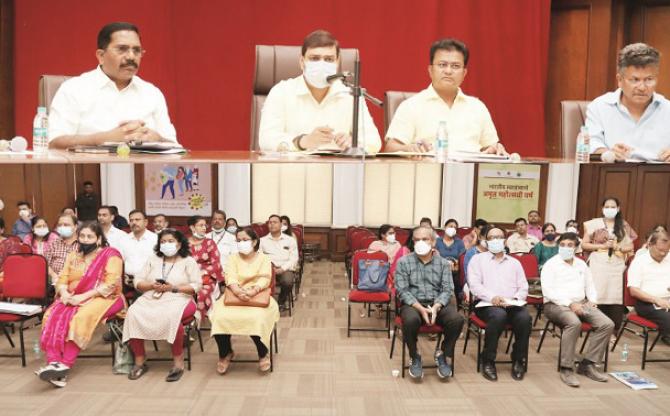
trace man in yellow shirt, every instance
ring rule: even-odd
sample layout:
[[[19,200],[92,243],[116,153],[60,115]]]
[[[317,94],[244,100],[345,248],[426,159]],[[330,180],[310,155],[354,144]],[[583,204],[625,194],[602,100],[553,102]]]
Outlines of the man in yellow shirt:
[[[339,80],[328,82],[327,77],[336,74],[340,60],[340,48],[336,39],[328,31],[318,30],[304,38],[300,63],[303,74],[295,78],[282,81],[273,87],[266,98],[262,112],[259,133],[259,145],[262,150],[275,151],[283,147],[294,151],[315,149],[326,146],[336,146],[344,150],[351,147],[352,114],[353,100],[348,88]],[[381,148],[381,140],[363,98],[361,98],[360,107],[362,114],[359,118],[359,147],[364,147],[367,152],[376,153]]]
[[[428,72],[432,81],[429,87],[401,103],[394,115],[386,135],[386,152],[400,151],[427,152],[433,149],[438,127],[441,121],[446,122],[450,151],[461,151],[506,154],[504,146],[500,144],[496,130],[486,106],[477,98],[465,95],[460,88],[467,74],[469,52],[465,44],[455,39],[444,39],[436,41],[431,47]]]

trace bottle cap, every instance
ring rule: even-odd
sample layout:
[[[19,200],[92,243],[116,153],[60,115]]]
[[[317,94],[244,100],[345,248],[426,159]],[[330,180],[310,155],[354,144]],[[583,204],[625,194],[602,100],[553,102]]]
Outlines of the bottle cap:
[[[47,112],[47,108],[43,106],[38,106],[37,109],[38,114],[46,114]]]

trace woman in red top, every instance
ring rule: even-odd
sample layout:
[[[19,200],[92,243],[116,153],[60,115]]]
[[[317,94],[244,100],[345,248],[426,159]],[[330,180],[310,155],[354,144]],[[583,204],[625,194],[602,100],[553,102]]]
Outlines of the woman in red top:
[[[200,216],[193,216],[188,219],[187,223],[191,232],[189,239],[189,243],[191,255],[197,262],[200,267],[202,276],[202,287],[197,296],[197,308],[200,319],[207,314],[213,302],[212,298],[217,284],[224,281],[220,260],[220,255],[216,243],[211,239],[205,237],[207,225],[206,219]]]

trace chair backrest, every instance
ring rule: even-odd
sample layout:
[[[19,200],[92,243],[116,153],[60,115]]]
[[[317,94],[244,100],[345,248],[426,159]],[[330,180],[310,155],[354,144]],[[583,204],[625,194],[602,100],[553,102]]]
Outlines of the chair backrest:
[[[352,236],[352,243],[350,249],[351,252],[362,249],[367,249],[369,245],[368,241],[371,239],[375,241],[377,237],[368,230],[360,230],[362,231],[355,232]]]
[[[269,229],[268,228],[267,223],[253,223],[252,225],[251,223],[251,228],[255,231],[259,238],[263,237],[269,233]]]
[[[3,287],[3,296],[9,298],[17,298],[36,299],[45,302],[47,296],[48,278],[48,265],[46,260],[43,256],[35,254],[13,254],[7,257],[3,265],[4,276]]]
[[[296,225],[292,226],[292,231],[294,234],[298,248],[299,253],[302,253],[302,249],[304,240],[304,230],[305,229],[300,226],[294,226]]]
[[[366,250],[356,250],[352,258],[352,283],[355,288],[358,284],[359,278],[359,271],[358,264],[359,260],[379,260],[388,262],[389,260],[387,255],[383,252],[369,252]]]
[[[410,231],[403,228],[395,227],[396,239],[401,245],[406,245],[407,242],[409,238]]]
[[[511,256],[519,260],[523,268],[526,278],[529,279],[539,278],[539,270],[537,257],[531,253],[516,253]]]
[[[61,75],[42,75],[39,80],[38,85],[38,105],[43,106],[49,109],[52,101],[57,91],[60,87],[62,83],[72,77]]]
[[[561,147],[560,155],[564,158],[574,158],[576,149],[576,139],[581,127],[585,124],[586,116],[586,108],[591,101],[561,101]]]
[[[24,254],[32,254],[32,249],[31,245],[23,243],[21,243],[19,251],[19,253]]]
[[[461,238],[461,239],[467,235],[472,231],[473,227],[461,227],[457,228],[457,236]]]
[[[251,118],[250,150],[259,150],[259,132],[261,112],[265,99],[272,87],[281,81],[299,76],[302,72],[300,68],[299,59],[301,55],[301,46],[257,45],[252,99]],[[357,49],[340,49],[340,66],[339,71],[348,71],[354,73],[354,62],[358,59],[359,53]]]
[[[368,230],[362,227],[356,226],[349,226],[346,230],[345,235],[345,239],[348,247],[352,247],[352,239],[353,235],[357,232],[365,231],[369,231]]]
[[[384,130],[385,135],[391,122],[395,112],[400,104],[408,98],[416,94],[415,92],[391,91],[386,91],[384,95],[384,102],[383,106],[384,110]]]
[[[465,270],[465,253],[462,253],[459,257],[458,259],[459,263],[459,279],[461,288],[465,285],[466,281]]]
[[[624,297],[623,295],[624,301],[624,306],[630,307],[634,307],[637,301],[637,299],[632,296],[628,287],[628,272],[629,268],[628,265],[625,269],[623,277],[624,281],[623,283]]]

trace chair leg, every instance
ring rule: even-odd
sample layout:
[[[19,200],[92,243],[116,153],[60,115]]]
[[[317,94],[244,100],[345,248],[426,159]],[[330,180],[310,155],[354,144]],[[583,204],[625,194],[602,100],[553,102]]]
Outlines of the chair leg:
[[[562,346],[562,342],[563,328],[560,329],[559,346],[558,356],[557,365],[557,371],[560,372],[560,366],[561,368],[560,362],[561,364]]]
[[[20,345],[21,353],[22,367],[25,367],[26,365],[25,347],[24,342],[23,323],[22,321],[19,327]]]
[[[273,327],[274,345],[275,353],[277,354],[279,353],[278,348],[277,331],[276,324],[274,328]]]
[[[157,353],[159,351],[158,346],[156,341],[154,341],[156,340],[152,341],[153,343],[154,349]]]
[[[186,334],[187,344],[186,342],[187,347],[187,351],[188,365],[187,364],[188,371],[191,371],[192,364],[191,361],[192,361],[191,348],[190,337],[191,325],[190,325],[186,327]]]
[[[641,369],[644,370],[646,365],[646,361],[647,351],[649,336],[649,331],[645,327],[643,331],[644,335],[644,342],[642,356],[642,360]]]
[[[479,374],[481,367],[481,336],[482,334],[480,329],[478,329],[477,334],[478,343],[477,344],[477,371]]]
[[[196,326],[196,330],[198,337],[199,345],[201,352],[204,352],[204,347],[203,343],[201,330],[199,326]],[[190,339],[189,340],[190,342]]]
[[[270,342],[269,350],[270,356],[270,362],[271,364],[270,368],[270,372],[273,372],[273,337],[271,333]]]
[[[659,331],[658,333],[650,348],[649,347],[649,352],[651,352],[654,348],[661,336],[661,334]]]
[[[539,305],[537,305],[537,312],[532,326],[535,327],[542,314],[543,309],[543,305],[541,304]]]
[[[550,324],[550,321],[547,321],[541,335],[536,352],[539,353],[543,344],[544,340]]]
[[[470,330],[469,323],[466,322],[466,328],[464,344],[463,350],[463,354],[465,354],[467,349],[468,342],[470,333]]]
[[[348,339],[350,337],[351,319],[351,305],[349,302],[347,305],[348,310],[347,311],[347,335]]]
[[[390,301],[388,305],[387,303],[386,312],[386,323],[387,335],[387,339],[391,338],[390,337],[390,328],[391,330],[390,321]]]
[[[588,340],[591,333],[591,331],[588,331],[585,336],[580,349],[579,353],[582,354],[586,344]]]
[[[611,349],[611,352],[615,352],[614,351],[625,329],[628,322],[627,318],[622,324],[618,332],[614,343]]]
[[[402,354],[401,365],[402,371],[401,369],[402,378],[405,378],[405,364],[406,360],[405,357],[406,351],[406,347],[404,339],[401,340],[402,346]]]
[[[609,348],[605,348],[604,368],[604,372],[607,373],[608,367],[609,352]]]
[[[509,337],[509,338],[506,349],[506,354],[509,354],[510,349],[512,344],[512,342],[514,338],[514,333],[511,333]]]
[[[7,330],[7,328],[3,323],[2,325],[1,323],[3,332],[10,344],[11,348],[15,348],[15,345],[11,337],[11,336]]]
[[[397,334],[398,328],[397,326],[394,326],[393,336],[392,337],[391,344],[390,357],[388,358],[392,359],[394,350],[395,342]]]

